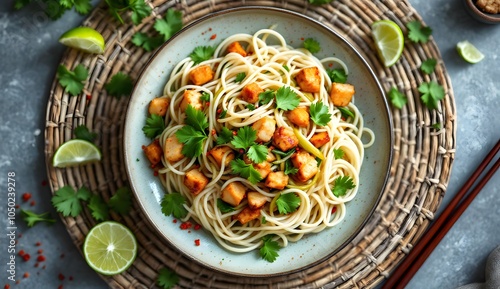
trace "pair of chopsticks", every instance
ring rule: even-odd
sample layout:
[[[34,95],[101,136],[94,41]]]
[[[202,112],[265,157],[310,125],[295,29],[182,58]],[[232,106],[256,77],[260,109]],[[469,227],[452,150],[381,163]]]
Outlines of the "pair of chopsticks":
[[[476,186],[467,194],[474,184],[493,160],[500,149],[500,140],[499,140],[457,194],[441,214],[430,227],[426,233],[410,252],[408,255],[391,275],[381,289],[399,289],[405,287],[438,244],[476,196],[495,173],[500,165],[500,157],[496,161],[484,175],[482,179],[478,181]]]

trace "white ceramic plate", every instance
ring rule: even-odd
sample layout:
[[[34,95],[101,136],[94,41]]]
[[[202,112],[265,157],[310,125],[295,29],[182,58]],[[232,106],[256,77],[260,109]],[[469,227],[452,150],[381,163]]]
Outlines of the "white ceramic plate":
[[[146,66],[139,78],[132,94],[127,112],[124,134],[124,149],[126,166],[131,187],[144,211],[156,229],[175,247],[189,257],[210,268],[232,274],[248,276],[267,276],[289,273],[309,267],[326,259],[339,250],[357,234],[373,211],[377,204],[387,178],[392,154],[392,124],[384,94],[374,74],[365,61],[346,40],[330,29],[316,21],[299,14],[285,10],[262,7],[246,7],[228,10],[208,15],[186,27],[161,47]],[[164,191],[158,179],[154,177],[148,161],[143,154],[141,146],[149,144],[150,140],[144,136],[142,131],[147,115],[147,107],[151,99],[162,95],[163,88],[175,64],[189,55],[197,45],[214,45],[226,37],[238,33],[253,33],[262,28],[267,28],[276,24],[276,30],[282,34],[292,47],[301,47],[304,38],[312,37],[321,43],[321,51],[315,55],[321,58],[328,56],[340,57],[349,67],[348,82],[356,87],[355,103],[364,115],[365,125],[373,130],[376,136],[375,144],[365,151],[365,157],[361,173],[359,191],[355,199],[347,204],[347,215],[339,225],[317,234],[308,235],[298,242],[280,250],[278,259],[273,264],[261,259],[257,250],[242,254],[232,253],[222,248],[209,233],[202,230],[192,230],[188,233],[179,229],[179,223],[173,223],[173,217],[167,217],[162,214],[160,204]],[[194,246],[194,239],[201,239],[201,246]],[[217,35],[216,40],[210,40],[211,35]]]

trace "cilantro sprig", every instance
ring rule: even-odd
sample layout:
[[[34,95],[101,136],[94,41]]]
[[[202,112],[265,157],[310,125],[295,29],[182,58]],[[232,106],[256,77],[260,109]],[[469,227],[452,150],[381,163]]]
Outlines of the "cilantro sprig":
[[[296,108],[299,104],[300,102],[300,98],[290,87],[286,86],[281,86],[277,91],[275,96],[276,98],[276,107],[277,109],[288,110],[292,110]],[[260,94],[259,97],[260,99]]]
[[[30,210],[27,210],[21,209],[21,215],[23,219],[26,223],[28,227],[32,227],[39,222],[45,222],[50,224],[55,223],[56,220],[52,218],[49,212],[42,213],[38,214]]]
[[[153,36],[149,36],[148,34],[141,32],[136,32],[132,37],[131,41],[135,46],[141,47],[145,50],[149,52],[154,50],[160,46],[172,36],[176,33],[181,30],[183,26],[182,19],[182,12],[171,8],[169,8],[166,13],[164,17],[159,19],[155,20],[154,28],[158,34]]]
[[[157,136],[161,134],[165,128],[165,124],[163,118],[160,116],[156,114],[152,114],[146,119],[146,123],[145,125],[142,129],[145,135],[149,138],[153,139]]]
[[[65,88],[66,92],[73,96],[80,94],[83,90],[84,86],[84,82],[85,82],[88,76],[88,71],[82,64],[78,64],[72,71],[67,69],[64,65],[60,64],[57,70],[57,76],[59,80],[60,85]]]
[[[233,131],[229,129],[226,127],[222,127],[221,131],[218,134],[216,141],[217,144],[220,145],[229,143],[233,138]]]
[[[164,289],[168,289],[172,288],[179,282],[179,278],[177,274],[169,269],[167,268],[163,268],[158,271],[158,276],[156,281],[158,285],[159,286]]]
[[[98,136],[97,133],[91,132],[89,130],[87,126],[85,125],[78,125],[74,130],[75,137],[78,139],[85,140],[91,142],[93,142],[97,137]]]
[[[430,109],[437,109],[439,101],[443,99],[445,95],[444,88],[436,82],[435,81],[432,81],[428,82],[421,83],[418,89],[421,94],[421,99],[426,106]]]
[[[83,208],[80,201],[87,201],[91,198],[92,194],[86,187],[82,187],[75,191],[70,185],[66,185],[55,191],[54,195],[51,200],[52,203],[56,210],[66,217],[69,216],[74,217],[78,216],[81,212]]]
[[[267,235],[262,238],[263,245],[262,246],[259,250],[260,256],[265,260],[272,263],[276,260],[279,255],[278,252],[280,249],[280,247],[277,241],[273,241],[272,238],[275,236],[271,234],[272,235]]]
[[[186,110],[186,114],[185,125],[175,133],[175,135],[179,141],[184,144],[182,151],[183,154],[188,157],[197,157],[201,155],[203,151],[203,143],[207,138],[206,128],[209,126],[207,118],[203,112],[196,109],[189,104]]]
[[[297,210],[297,209],[300,205],[301,201],[299,196],[298,196],[294,193],[288,193],[284,194],[282,193],[276,200],[276,207],[278,208],[278,212],[281,214],[288,214],[293,212]]]
[[[211,46],[197,46],[189,56],[194,62],[195,65],[207,60],[211,58],[213,55],[215,51],[215,47]]]
[[[161,210],[164,215],[168,216],[172,215],[176,218],[180,219],[185,218],[188,212],[184,205],[186,202],[185,198],[179,193],[168,193],[163,196],[161,203]]]
[[[420,70],[426,74],[430,74],[433,73],[437,64],[437,60],[433,58],[430,58],[421,63]]]
[[[303,45],[305,49],[312,53],[316,53],[320,51],[321,50],[320,43],[316,40],[312,38],[308,38],[304,40]]]
[[[389,90],[388,95],[390,100],[393,106],[399,109],[401,109],[407,102],[407,97],[402,93],[395,87],[393,87]]]
[[[142,21],[145,18],[151,14],[151,8],[146,4],[144,0],[104,0],[109,7],[109,11],[111,15],[121,23],[125,23],[122,17],[122,13],[129,11],[131,11],[131,18],[134,25],[139,25]]]
[[[328,106],[324,105],[322,102],[312,103],[310,106],[310,113],[312,121],[318,125],[323,126],[327,125],[331,120],[332,115],[329,113]]]
[[[248,127],[243,127],[238,130],[237,134],[230,143],[236,148],[246,150],[246,153],[249,159],[256,163],[261,163],[266,159],[268,151],[266,146],[258,144],[255,142],[257,138],[257,133],[252,127],[246,126]]]
[[[127,96],[131,94],[133,87],[133,82],[132,78],[128,75],[124,73],[120,72],[118,72],[118,73],[112,76],[110,81],[104,86],[106,90],[109,95],[114,96],[118,98],[122,96]]]
[[[42,8],[46,15],[52,20],[56,20],[60,18],[66,11],[73,9],[78,13],[82,15],[88,14],[92,10],[91,0],[40,0],[41,3],[43,3]],[[26,6],[32,2],[32,0],[14,0],[14,8],[17,10],[21,9]]]
[[[240,159],[235,159],[237,160],[232,160],[230,163],[231,168],[234,173],[239,175],[244,178],[248,179],[251,183],[255,184],[261,181],[262,177],[260,173],[254,168],[252,164],[248,164],[244,162],[244,161]]]
[[[424,26],[423,26],[421,22],[417,20],[407,22],[406,26],[408,29],[408,37],[412,42],[419,43],[424,43],[428,42],[430,37],[432,33],[432,29],[430,27]]]
[[[337,197],[339,197],[344,196],[347,192],[347,191],[352,189],[355,188],[355,184],[350,176],[342,176],[335,179],[334,185],[332,189],[333,194]]]
[[[327,74],[332,82],[341,83],[346,83],[347,81],[347,75],[344,69],[342,68],[339,68],[335,69],[326,69]]]
[[[223,199],[219,198],[217,200],[217,206],[221,212],[222,213],[227,213],[235,211],[235,208],[222,200]]]

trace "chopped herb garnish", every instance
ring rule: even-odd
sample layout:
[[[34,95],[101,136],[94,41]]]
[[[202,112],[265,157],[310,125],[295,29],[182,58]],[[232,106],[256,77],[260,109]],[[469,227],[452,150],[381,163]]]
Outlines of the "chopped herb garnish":
[[[347,75],[344,70],[345,69],[339,68],[337,69],[326,69],[326,71],[329,77],[332,82],[341,83],[346,83],[347,79]]]
[[[299,196],[298,196],[294,193],[290,193],[284,194],[282,193],[276,200],[276,207],[278,208],[278,212],[281,214],[286,214],[291,213],[297,210],[297,209],[300,205],[301,201]]]
[[[328,106],[324,105],[321,101],[316,103],[312,103],[310,106],[310,112],[311,118],[316,125],[324,126],[328,124],[329,121],[330,123],[331,118],[331,114],[329,113]]]
[[[267,235],[262,238],[263,244],[259,251],[261,257],[265,260],[269,262],[274,262],[279,255],[278,252],[280,248],[278,242],[272,240],[272,239],[274,235]]]
[[[232,171],[236,174],[238,174],[242,177],[248,179],[251,183],[255,184],[262,180],[262,178],[259,172],[254,168],[252,164],[248,164],[244,162],[244,161],[240,159],[235,159],[237,160],[232,160],[230,163]]]
[[[199,47],[195,47],[194,51],[190,54],[190,58],[194,61],[194,64],[198,64],[211,58],[212,57],[215,50],[215,48],[211,46],[197,46]]]
[[[420,70],[425,73],[428,74],[429,74],[433,73],[437,64],[437,60],[433,58],[430,58],[421,63]]]
[[[221,212],[222,213],[227,213],[235,211],[235,208],[222,200],[223,199],[219,198],[217,200],[217,206]]]
[[[235,82],[239,83],[245,79],[246,75],[246,73],[244,72],[240,72],[242,73],[239,73],[236,75]]]
[[[186,208],[184,207],[184,203],[186,202],[185,198],[179,193],[168,193],[163,196],[161,203],[161,210],[164,215],[168,216],[172,215],[176,218],[180,219],[185,218],[188,212]]]
[[[316,40],[312,38],[308,38],[304,40],[303,44],[304,48],[311,52],[312,53],[316,53],[320,51],[321,50],[320,43]]]
[[[286,86],[282,86],[277,90],[276,95],[276,107],[277,109],[288,110],[292,110],[296,108],[299,104],[300,102],[300,98],[290,87]],[[260,94],[259,97],[260,99]]]
[[[151,114],[146,120],[146,124],[142,129],[144,133],[147,137],[152,139],[161,134],[165,128],[164,119],[160,116],[155,114]]]
[[[347,192],[349,190],[355,188],[355,184],[353,182],[352,178],[349,176],[342,176],[335,179],[334,186],[332,189],[333,194],[337,197],[339,197],[344,196]]]
[[[407,103],[407,97],[402,93],[395,87],[393,87],[389,90],[388,95],[390,100],[393,106],[400,109]]]

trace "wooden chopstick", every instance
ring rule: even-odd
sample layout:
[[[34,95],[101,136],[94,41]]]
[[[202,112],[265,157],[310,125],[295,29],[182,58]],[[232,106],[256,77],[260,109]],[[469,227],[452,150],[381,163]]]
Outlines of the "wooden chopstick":
[[[449,230],[458,219],[479,192],[494,174],[500,165],[500,157],[495,163],[478,183],[471,192],[467,195],[470,189],[494,158],[500,149],[500,140],[499,140],[453,199],[441,214],[430,227],[428,230],[403,261],[390,276],[381,289],[404,288]]]

